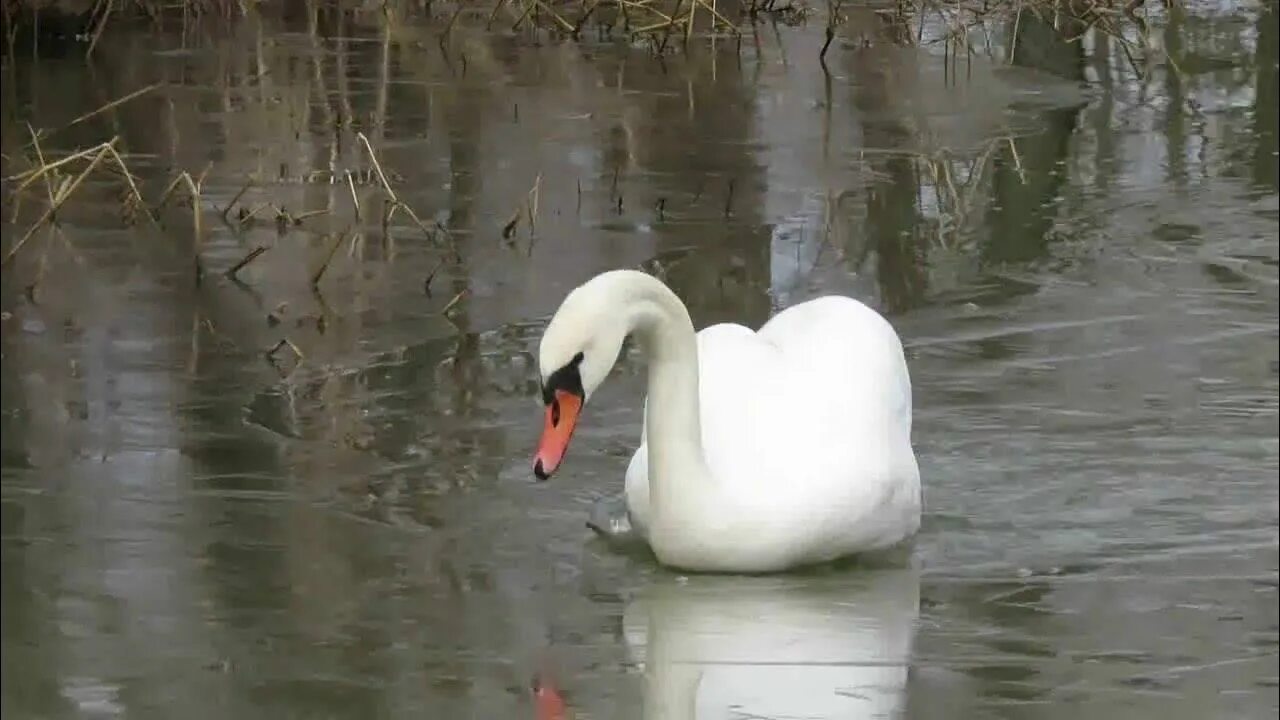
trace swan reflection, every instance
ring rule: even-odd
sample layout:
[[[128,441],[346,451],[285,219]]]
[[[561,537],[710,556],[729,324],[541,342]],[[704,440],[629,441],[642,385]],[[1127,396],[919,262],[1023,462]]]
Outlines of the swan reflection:
[[[784,717],[815,719],[892,718],[901,714],[919,604],[919,570],[911,568],[863,571],[823,577],[791,577],[663,576],[655,579],[627,607],[623,619],[629,651],[645,672],[645,719],[660,720]]]

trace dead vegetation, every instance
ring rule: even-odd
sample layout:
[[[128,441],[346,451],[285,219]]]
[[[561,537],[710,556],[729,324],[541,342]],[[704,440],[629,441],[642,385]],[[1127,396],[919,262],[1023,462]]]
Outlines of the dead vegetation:
[[[956,62],[990,50],[991,36],[998,26],[1007,32],[1030,13],[1053,25],[1072,43],[1091,30],[1112,37],[1135,70],[1140,67],[1149,26],[1147,0],[453,0],[383,0],[377,3],[357,3],[346,0],[303,0],[269,5],[248,0],[197,0],[169,4],[154,0],[4,0],[5,41],[12,54],[17,34],[24,28],[31,31],[33,53],[38,45],[41,27],[50,26],[50,16],[61,16],[53,26],[83,45],[85,54],[92,55],[103,34],[117,24],[126,28],[140,20],[156,25],[180,23],[185,34],[188,27],[215,20],[226,23],[261,13],[307,15],[314,33],[317,16],[326,13],[351,13],[363,23],[414,23],[433,29],[443,49],[462,25],[490,32],[538,33],[577,41],[590,28],[601,38],[623,38],[646,43],[658,54],[669,51],[673,39],[686,43],[695,37],[742,36],[744,27],[762,22],[799,26],[820,15],[825,25],[825,41],[817,58],[825,70],[828,53],[855,12],[863,20],[872,15],[892,31],[886,34],[902,44],[943,45],[948,62]],[[1175,0],[1159,0],[1163,11],[1170,11]],[[925,33],[926,26],[940,26],[941,32]]]
[[[1141,74],[1140,65],[1150,28],[1147,0],[898,0],[893,8],[876,10],[888,23],[903,31],[894,35],[904,44],[943,44],[945,56],[953,67],[961,58],[970,59],[976,55],[990,54],[993,35],[1003,30],[1012,40],[1007,53],[1011,59],[1017,51],[1018,29],[1025,19],[1032,16],[1057,30],[1067,44],[1077,43],[1090,31],[1107,36],[1120,48],[1136,73]],[[833,0],[828,13],[830,27],[845,21],[841,9],[855,4]],[[943,30],[926,38],[925,27],[931,19]],[[1168,12],[1173,9],[1175,0],[1160,0],[1161,11]]]
[[[29,141],[6,154],[5,198],[10,222],[22,228],[17,240],[8,243],[0,263],[7,268],[21,254],[58,235],[39,231],[58,227],[65,209],[91,187],[97,199],[108,189],[118,201],[121,223],[159,228],[175,210],[190,219],[190,262],[197,286],[204,280],[203,243],[217,222],[244,243],[243,253],[221,276],[240,286],[251,284],[254,273],[245,271],[275,249],[270,240],[245,241],[247,233],[261,223],[271,223],[281,237],[315,219],[317,227],[306,228],[319,238],[304,271],[316,296],[339,253],[360,254],[369,238],[381,241],[388,257],[394,257],[395,237],[417,236],[440,253],[439,263],[424,276],[423,291],[430,298],[434,278],[458,252],[447,227],[412,207],[397,190],[398,176],[383,164],[374,125],[355,121],[342,105],[323,105],[336,135],[345,133],[359,150],[356,160],[292,174],[287,181],[340,188],[338,206],[291,209],[270,193],[275,179],[252,174],[229,179],[238,190],[224,205],[209,199],[206,183],[214,167],[178,169],[151,185],[143,183],[118,138],[48,156],[49,138],[167,88],[155,82],[119,96],[61,126],[40,130],[29,128]],[[504,32],[544,32],[566,39],[579,38],[588,26],[603,35],[620,34],[662,53],[676,40],[738,35],[743,23],[805,24],[816,11],[799,0],[756,0],[727,9],[713,0],[479,0],[454,3],[385,3],[373,16],[390,25],[420,14],[438,39],[446,61],[450,39],[462,26]],[[952,65],[987,51],[983,38],[1002,31],[1017,44],[1017,26],[1029,15],[1046,16],[1074,42],[1090,29],[1121,39],[1118,45],[1136,66],[1134,34],[1147,32],[1136,0],[1121,5],[1075,0],[1052,2],[1037,0],[900,0],[871,12],[892,31],[876,34],[904,44],[943,44]],[[1017,163],[1017,149],[1011,138],[998,138],[981,153],[974,166],[958,172],[946,151],[919,157],[923,176],[930,177],[947,223],[939,235],[954,242],[975,207],[973,188],[993,151],[1007,147]],[[495,232],[513,248],[521,225],[532,253],[544,181],[539,173],[520,197],[512,198],[512,212]],[[89,55],[111,24],[146,6],[141,0],[98,0],[94,5],[92,31],[84,41]],[[182,10],[183,23],[211,17],[226,19],[259,11],[257,4],[195,3]],[[826,40],[818,60],[824,62],[856,4],[831,0],[826,7]],[[267,352],[272,362],[288,350],[299,364],[306,357],[297,343],[285,336]],[[342,3],[306,2],[313,42],[318,46],[316,15]],[[439,313],[447,318],[459,308],[468,293],[455,291]],[[723,212],[727,219],[734,213],[734,180],[729,178]],[[615,174],[611,194],[621,215],[623,202]],[[154,20],[175,9],[157,6],[143,15]],[[6,35],[12,40],[14,13],[6,12]],[[660,198],[656,211],[662,219],[667,203]],[[331,94],[319,79],[323,97]],[[31,286],[39,285],[42,266]],[[16,4],[2,0],[7,12]]]
[[[196,173],[184,169],[172,173],[159,191],[148,197],[143,172],[131,168],[128,154],[119,150],[119,136],[91,146],[48,155],[48,138],[62,129],[107,112],[156,88],[150,85],[82,115],[67,126],[42,131],[28,126],[29,141],[5,154],[5,199],[8,224],[26,228],[6,248],[0,262],[6,271],[24,253],[38,251],[40,260],[35,276],[26,286],[27,299],[35,303],[50,243],[56,238],[71,247],[72,240],[61,230],[65,211],[92,187],[87,203],[102,203],[105,196],[118,204],[120,222],[127,228],[143,223],[158,232],[155,237],[173,237],[174,210],[189,209],[190,261],[196,287],[202,285],[206,273],[202,254],[210,220],[221,221],[225,229],[243,241],[261,216],[269,216],[281,236],[313,219],[333,214],[333,206],[294,213],[270,200],[253,201],[254,189],[271,190],[261,178],[248,176],[225,206],[219,207],[208,197],[205,184],[213,168],[212,162]],[[449,242],[449,232],[437,223],[429,224],[399,195],[372,142],[361,130],[355,133],[366,166],[349,169],[339,174],[350,193],[354,221],[340,232],[324,234],[320,261],[307,273],[311,287],[321,307],[325,307],[319,288],[339,250],[347,246],[352,253],[366,241],[361,205],[380,205],[381,238],[385,244],[403,230],[417,233],[431,246]],[[241,272],[272,250],[274,245],[257,243],[222,274],[234,284],[247,288]],[[282,352],[293,353],[290,372],[307,357],[297,344],[286,335],[264,355],[279,370]],[[304,184],[327,185],[338,183],[337,176],[311,173],[300,179]],[[463,298],[461,293],[448,302],[440,313],[446,319]],[[437,265],[423,286],[429,296],[431,279],[441,269]],[[364,190],[363,202],[357,188]],[[152,177],[151,186],[159,187]]]

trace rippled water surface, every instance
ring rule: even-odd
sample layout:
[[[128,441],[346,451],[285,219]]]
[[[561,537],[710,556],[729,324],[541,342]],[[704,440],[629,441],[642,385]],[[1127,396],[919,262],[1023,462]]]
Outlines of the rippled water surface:
[[[1150,63],[1136,70],[1105,36],[1063,44],[1041,23],[993,24],[971,61],[893,45],[876,13],[853,14],[821,67],[822,21],[796,27],[762,21],[742,39],[701,37],[659,59],[649,48],[586,32],[579,43],[462,20],[442,42],[442,24],[365,10],[249,20],[202,32],[110,31],[86,65],[80,48],[4,60],[4,175],[28,168],[30,126],[46,129],[41,151],[55,157],[114,137],[147,198],[158,198],[175,172],[204,173],[199,245],[181,199],[162,212],[163,229],[121,223],[119,181],[95,174],[59,214],[59,229],[35,232],[3,270],[3,710],[6,718],[535,718],[532,678],[559,692],[574,718],[1269,718],[1277,713],[1278,457],[1277,21],[1274,4],[1193,4],[1151,33]],[[887,313],[908,347],[926,512],[912,561],[761,578],[680,576],[596,543],[583,525],[593,501],[616,493],[640,429],[643,360],[629,353],[588,410],[563,473],[535,485],[529,463],[541,420],[533,355],[542,327],[566,292],[596,272],[622,265],[648,267],[682,295],[698,326],[729,319],[757,325],[778,309],[823,292],[851,293]],[[38,183],[15,205],[5,180],[4,252],[13,248],[47,202]],[[359,132],[369,141],[398,197],[417,213],[381,223],[385,203]],[[149,92],[77,123],[79,115],[156,82]],[[268,249],[230,279],[223,273],[257,246]],[[300,220],[276,225],[276,206]]]

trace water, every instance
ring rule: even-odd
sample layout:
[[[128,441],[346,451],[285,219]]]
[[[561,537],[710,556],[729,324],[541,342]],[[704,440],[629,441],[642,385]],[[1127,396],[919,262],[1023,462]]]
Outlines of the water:
[[[820,71],[821,21],[696,42],[665,58],[587,33],[580,45],[461,21],[442,45],[436,24],[362,11],[267,19],[185,34],[144,29],[106,33],[88,66],[79,51],[4,61],[4,175],[25,169],[27,123],[50,130],[41,147],[57,155],[113,137],[152,199],[178,169],[203,178],[202,283],[194,283],[189,208],[169,207],[163,230],[121,225],[118,183],[99,175],[5,267],[3,291],[3,714],[15,718],[535,717],[532,678],[555,689],[581,718],[910,717],[915,718],[1266,718],[1277,712],[1278,464],[1277,19],[1272,5],[1195,5],[1151,36],[1159,59],[1139,78],[1113,41],[1059,42],[1028,20],[1008,64],[1010,26],[992,23],[972,62],[893,46],[870,14],[854,14]],[[540,425],[533,351],[543,325],[567,290],[604,268],[638,265],[662,275],[688,303],[697,325],[728,319],[759,325],[773,310],[824,292],[850,293],[887,312],[908,347],[926,511],[913,561],[766,578],[680,576],[594,542],[583,524],[594,500],[614,494],[639,432],[642,362],[629,354],[587,412],[562,474],[535,485],[529,463]],[[399,196],[421,217],[432,238],[399,213],[385,237],[358,130],[368,137]],[[39,184],[17,210],[5,204],[6,252],[41,211]],[[235,208],[265,207],[258,223],[218,219],[251,174],[257,178]],[[71,126],[77,116],[154,82],[162,87]],[[310,216],[278,235],[268,203]],[[259,245],[270,249],[230,280],[221,273]],[[350,227],[321,280],[309,287],[338,233]],[[362,221],[356,224],[345,170],[355,169]]]

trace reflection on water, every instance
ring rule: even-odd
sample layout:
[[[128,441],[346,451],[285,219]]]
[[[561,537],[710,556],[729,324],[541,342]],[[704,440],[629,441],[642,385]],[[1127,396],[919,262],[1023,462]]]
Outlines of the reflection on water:
[[[642,588],[623,615],[627,639],[645,673],[644,717],[671,719],[742,717],[869,718],[897,717],[902,709],[919,601],[919,574],[913,569],[868,572],[839,578],[801,579],[697,577],[663,577]]]
[[[207,171],[198,286],[189,207],[168,208],[162,229],[122,225],[116,183],[94,179],[5,266],[1,303],[3,713],[17,717],[534,717],[533,676],[546,677],[576,717],[803,716],[948,718],[1271,717],[1277,709],[1278,461],[1277,28],[1275,6],[1188,5],[1144,42],[1168,56],[1136,71],[1117,40],[1093,32],[1066,44],[1035,18],[981,29],[992,53],[948,67],[937,52],[897,47],[875,15],[850,24],[821,72],[822,27],[758,26],[743,39],[697,42],[659,61],[646,48],[588,38],[578,44],[458,23],[447,41],[417,17],[330,8],[244,22],[214,33],[108,32],[87,66],[79,54],[5,58],[1,130],[6,178],[25,167],[31,122],[51,156],[115,136],[149,198],[159,197],[173,170]],[[533,351],[546,318],[572,286],[605,268],[643,264],[685,297],[697,325],[730,319],[757,324],[777,308],[823,292],[849,292],[887,311],[909,350],[926,512],[913,570],[853,568],[787,579],[676,577],[592,541],[583,523],[597,498],[616,493],[640,428],[641,363],[630,354],[591,404],[564,472],[548,485],[530,482],[528,459],[539,428]],[[368,137],[399,196],[422,217],[427,233],[401,214],[387,224],[358,131]],[[45,203],[39,183],[2,209],[6,253]],[[76,124],[79,115],[155,82],[153,91]],[[263,355],[285,339],[302,354],[273,365]],[[221,273],[259,246],[268,249],[230,280]],[[307,218],[296,226],[271,220],[276,207]],[[932,19],[911,30],[927,41],[943,30]]]

